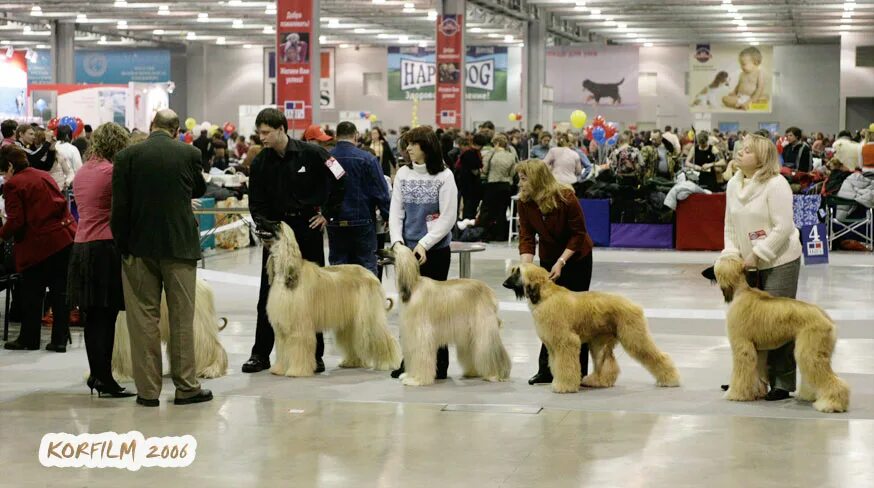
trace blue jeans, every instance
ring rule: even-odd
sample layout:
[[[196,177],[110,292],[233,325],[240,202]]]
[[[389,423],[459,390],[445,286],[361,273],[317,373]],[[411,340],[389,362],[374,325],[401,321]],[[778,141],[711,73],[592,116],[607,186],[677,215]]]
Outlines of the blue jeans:
[[[377,247],[376,230],[373,224],[344,227],[328,226],[329,252],[329,261],[331,265],[346,264],[359,264],[377,275],[377,258],[376,253]]]

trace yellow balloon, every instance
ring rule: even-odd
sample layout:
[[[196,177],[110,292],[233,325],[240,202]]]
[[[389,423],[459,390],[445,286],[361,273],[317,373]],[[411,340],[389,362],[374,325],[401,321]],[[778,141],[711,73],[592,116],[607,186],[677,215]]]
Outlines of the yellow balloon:
[[[185,120],[185,127],[190,130],[192,130],[196,127],[197,123],[195,119],[190,117]]]
[[[871,123],[868,128],[869,132],[874,132],[874,123]]]
[[[511,121],[515,121],[516,119],[516,114],[514,113],[510,113],[508,116],[508,120]]]
[[[379,120],[376,114],[371,114],[369,118],[370,122],[376,122]]]
[[[585,126],[587,119],[587,115],[584,111],[580,110],[576,110],[572,112],[570,119],[571,124],[576,128],[579,129],[583,128]]]
[[[212,125],[210,129],[210,135],[212,135],[218,132],[219,131],[219,127],[216,125]]]
[[[694,140],[695,138],[695,133],[693,130],[689,130],[687,134],[687,138],[691,140]]]

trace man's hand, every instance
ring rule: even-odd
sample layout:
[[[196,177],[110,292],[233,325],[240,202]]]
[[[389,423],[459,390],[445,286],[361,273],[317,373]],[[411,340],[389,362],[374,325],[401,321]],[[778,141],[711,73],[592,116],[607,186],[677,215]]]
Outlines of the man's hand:
[[[549,275],[549,280],[556,281],[560,278],[563,266],[562,261],[557,261],[552,268]]]
[[[426,255],[427,251],[421,244],[417,244],[414,250],[414,255],[418,260],[420,266],[424,264],[427,260]]]
[[[192,199],[191,201],[191,205],[193,210],[200,210],[203,206],[202,202],[198,199]]]
[[[309,228],[314,229],[320,230],[324,228],[328,221],[320,214],[313,216],[309,221]]]

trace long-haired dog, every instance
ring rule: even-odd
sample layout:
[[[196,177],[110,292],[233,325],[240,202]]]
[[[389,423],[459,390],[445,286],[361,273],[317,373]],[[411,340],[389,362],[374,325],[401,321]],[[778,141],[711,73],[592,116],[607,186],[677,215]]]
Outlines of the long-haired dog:
[[[724,398],[736,401],[750,401],[763,398],[767,392],[764,370],[766,351],[776,349],[793,340],[795,344],[794,354],[801,373],[801,386],[796,398],[812,402],[815,409],[822,412],[845,412],[849,403],[849,386],[832,371],[831,360],[836,341],[836,326],[824,310],[814,305],[790,298],[774,297],[763,291],[750,287],[746,278],[743,261],[738,256],[719,259],[713,271],[726,302],[730,304],[727,314],[727,332],[733,356],[733,364],[730,385]]]
[[[383,263],[395,265],[398,292],[403,306],[401,313],[401,341],[406,371],[402,378],[403,385],[420,386],[434,384],[436,369],[436,352],[439,347],[452,344],[456,346],[458,360],[463,369],[463,377],[481,377],[487,381],[505,381],[509,378],[511,363],[500,336],[501,322],[498,316],[498,303],[495,293],[483,282],[470,279],[457,279],[438,281],[421,276],[418,262],[412,251],[400,242],[388,249],[382,249],[378,253]]]
[[[730,80],[728,72],[724,71],[719,71],[712,82],[703,88],[696,96],[691,105],[693,106],[704,105],[710,108],[718,106],[718,91],[722,86],[729,87],[730,85]]]
[[[622,296],[603,292],[573,292],[552,282],[546,270],[534,264],[526,263],[513,267],[503,286],[513,290],[519,299],[527,297],[534,320],[537,334],[549,351],[550,369],[554,378],[552,385],[554,393],[576,393],[581,386],[580,351],[582,343],[588,343],[594,366],[593,372],[582,379],[582,385],[590,387],[613,387],[620,371],[613,352],[616,342],[620,343],[628,354],[637,361],[655,377],[658,386],[669,387],[679,386],[680,378],[671,358],[657,347],[652,338],[642,308]]]
[[[226,351],[217,336],[227,325],[227,318],[222,318],[223,325],[219,326],[219,320],[216,313],[213,289],[203,279],[197,279],[195,297],[194,332],[196,374],[200,378],[217,378],[227,374],[228,359]],[[112,360],[113,376],[119,380],[129,380],[132,376],[132,368],[129,332],[125,313],[120,313],[117,318]],[[162,297],[159,327],[162,344],[166,345],[169,340],[169,315],[166,303],[166,298]]]
[[[278,359],[271,369],[272,374],[296,377],[313,376],[315,368],[316,332],[334,330],[337,344],[344,358],[339,366],[343,368],[371,367],[377,370],[390,370],[398,367],[400,362],[399,346],[387,327],[386,312],[391,309],[392,301],[386,297],[378,278],[365,268],[357,265],[340,265],[321,267],[304,259],[292,229],[283,222],[276,229],[276,240],[272,243],[267,268],[270,289],[266,308],[269,320],[275,332]]]

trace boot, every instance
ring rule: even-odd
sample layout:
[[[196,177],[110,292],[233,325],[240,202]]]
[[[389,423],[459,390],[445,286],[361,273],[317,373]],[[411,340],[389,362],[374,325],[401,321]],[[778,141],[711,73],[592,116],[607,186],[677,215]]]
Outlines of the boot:
[[[449,352],[447,346],[443,346],[437,350],[436,371],[435,379],[440,380],[447,379],[447,372],[449,364]]]
[[[528,380],[529,385],[552,383],[553,377],[549,367],[549,358],[546,346],[542,344],[538,360],[538,372]]]

